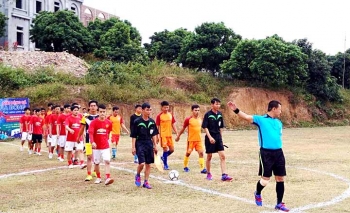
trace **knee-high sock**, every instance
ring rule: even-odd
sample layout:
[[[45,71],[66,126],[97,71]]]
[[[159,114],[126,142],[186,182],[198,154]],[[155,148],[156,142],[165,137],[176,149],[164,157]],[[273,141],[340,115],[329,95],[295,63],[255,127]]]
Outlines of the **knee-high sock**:
[[[283,199],[284,191],[284,182],[276,182],[276,186],[277,200],[277,204],[281,203]]]

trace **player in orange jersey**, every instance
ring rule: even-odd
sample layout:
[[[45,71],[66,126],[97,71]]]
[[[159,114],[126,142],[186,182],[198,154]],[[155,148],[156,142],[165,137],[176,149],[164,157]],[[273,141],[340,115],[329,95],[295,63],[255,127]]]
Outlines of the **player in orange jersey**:
[[[119,115],[119,107],[115,106],[112,110],[113,110],[113,114],[108,117],[107,119],[111,121],[112,125],[111,139],[112,147],[112,159],[116,159],[117,147],[119,141],[121,132],[121,128],[124,129],[129,135],[129,131],[125,126],[123,118]]]
[[[166,101],[162,101],[161,104],[161,111],[162,111],[156,118],[156,123],[159,133],[159,138],[161,145],[163,149],[163,155],[161,158],[164,164],[164,169],[168,171],[169,167],[167,162],[168,156],[170,156],[174,151],[174,145],[172,135],[172,131],[173,129],[177,137],[178,133],[175,124],[175,119],[173,115],[169,111],[169,103]]]
[[[192,111],[192,115],[186,118],[183,127],[174,141],[178,142],[181,136],[187,127],[188,129],[187,148],[186,153],[184,159],[184,171],[189,173],[190,169],[188,167],[189,161],[189,157],[193,150],[194,149],[198,152],[199,158],[199,160],[200,170],[202,174],[206,174],[208,172],[207,171],[204,167],[204,159],[203,155],[204,147],[201,138],[201,130],[202,120],[199,116],[200,109],[199,105],[192,105],[191,109]]]

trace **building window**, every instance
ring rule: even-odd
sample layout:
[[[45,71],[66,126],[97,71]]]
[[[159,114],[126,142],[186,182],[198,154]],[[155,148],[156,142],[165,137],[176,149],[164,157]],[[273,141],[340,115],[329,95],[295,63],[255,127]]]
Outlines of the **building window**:
[[[16,0],[16,8],[23,9],[23,2],[22,1],[24,0]]]
[[[38,12],[42,11],[42,2],[40,1],[36,1],[36,13],[40,13]]]
[[[23,46],[23,27],[17,27],[17,45],[19,46]]]
[[[60,3],[61,2],[54,2],[54,12],[55,12],[59,11],[61,6]]]
[[[74,14],[78,15],[78,9],[76,5],[74,4],[72,4],[71,7],[71,11],[75,13]]]

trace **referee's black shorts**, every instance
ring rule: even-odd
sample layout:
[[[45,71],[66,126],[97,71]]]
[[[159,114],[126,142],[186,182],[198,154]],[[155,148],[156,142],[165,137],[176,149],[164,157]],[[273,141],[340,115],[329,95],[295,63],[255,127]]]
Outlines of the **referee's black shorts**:
[[[136,152],[138,159],[139,164],[146,163],[146,164],[150,164],[154,163],[154,156],[153,143],[151,140],[147,141],[148,140],[145,140],[141,141],[136,141]]]
[[[272,171],[275,176],[286,176],[285,158],[282,149],[272,150],[268,149],[260,148],[259,161],[259,176],[267,177],[271,177],[272,175]]]
[[[216,133],[218,134],[211,134],[211,136],[215,139],[215,143],[214,144],[210,143],[209,137],[205,136],[205,145],[206,153],[208,154],[212,153],[216,153],[220,151],[224,151],[224,148],[222,138],[220,133]]]

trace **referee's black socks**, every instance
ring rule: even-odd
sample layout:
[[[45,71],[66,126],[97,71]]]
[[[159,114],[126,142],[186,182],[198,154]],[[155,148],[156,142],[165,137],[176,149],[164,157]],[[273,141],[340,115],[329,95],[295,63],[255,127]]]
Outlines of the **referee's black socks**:
[[[261,192],[265,186],[261,185],[260,180],[258,180],[257,185],[257,187],[256,194],[259,195],[261,194]]]
[[[282,202],[284,193],[284,182],[276,182],[276,186],[277,200],[277,204],[280,204]]]

